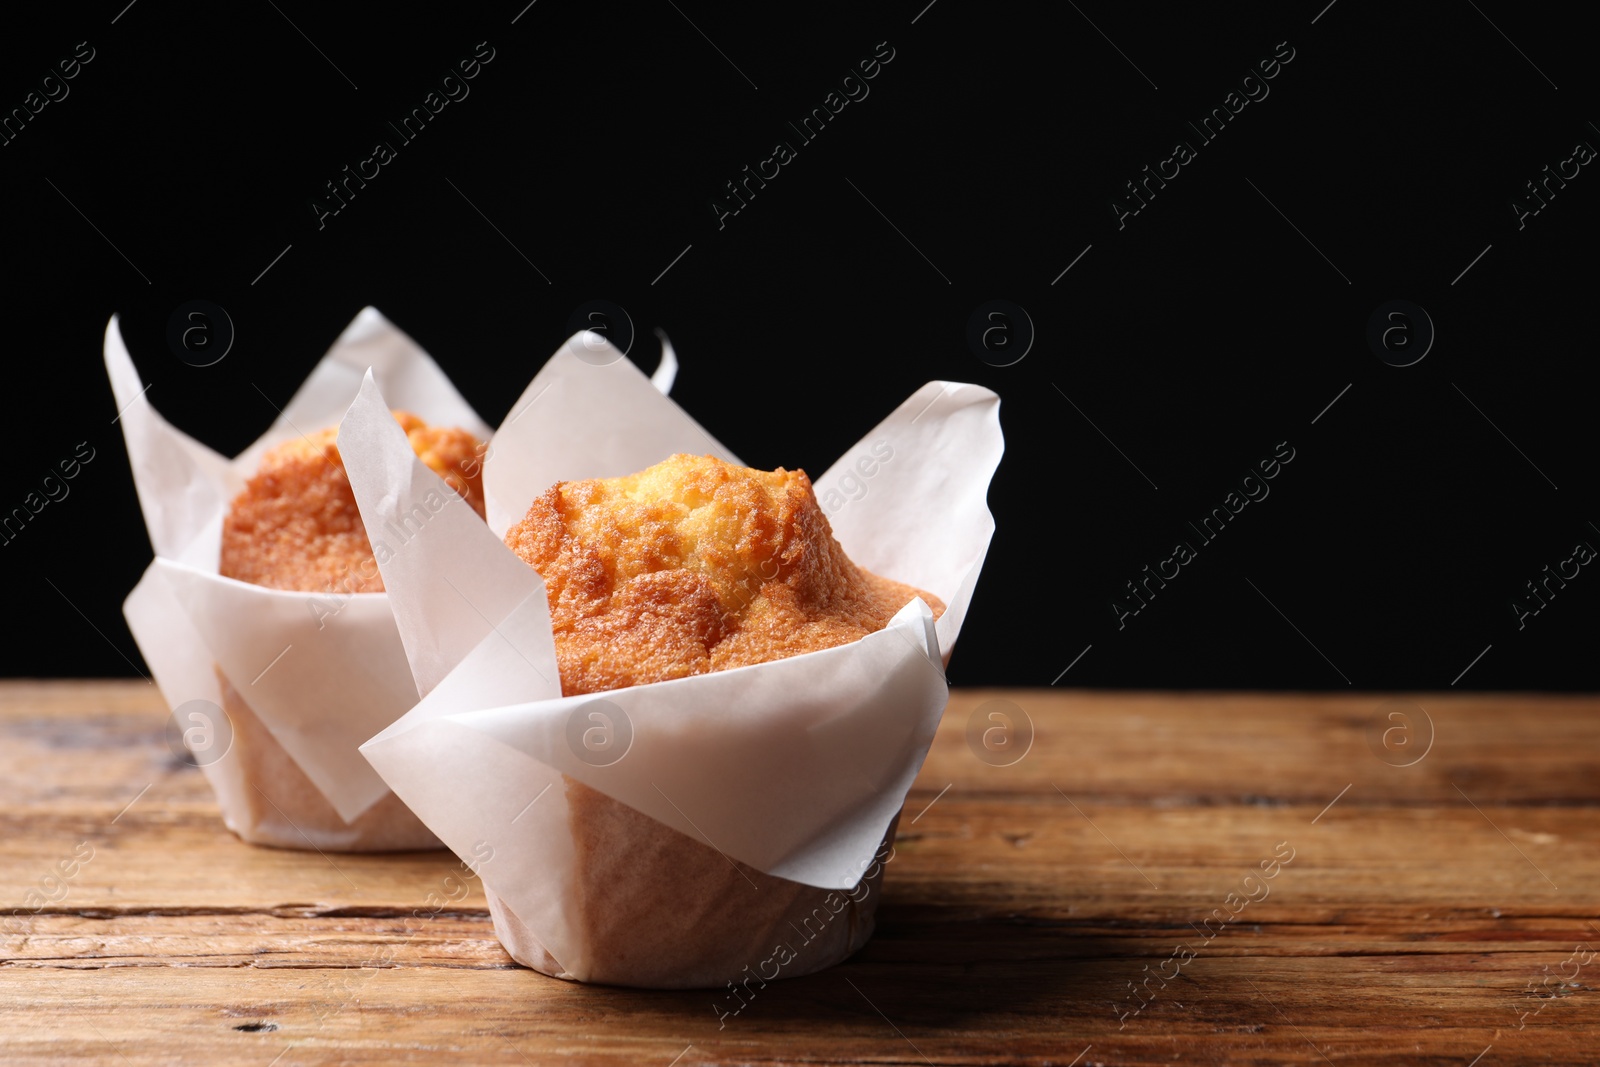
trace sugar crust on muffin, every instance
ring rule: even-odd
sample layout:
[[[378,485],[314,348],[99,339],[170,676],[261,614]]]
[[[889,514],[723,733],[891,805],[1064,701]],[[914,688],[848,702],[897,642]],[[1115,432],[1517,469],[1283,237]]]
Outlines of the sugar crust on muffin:
[[[315,592],[383,592],[384,586],[336,445],[337,426],[285,442],[267,452],[224,519],[219,570],[222,576],[276,589]],[[484,505],[481,479],[483,444],[464,430],[430,425],[410,412],[396,411],[393,415],[405,431],[414,452],[482,517]]]
[[[945,607],[933,594],[871,573],[853,563],[838,544],[804,471],[763,471],[731,465],[713,457],[680,454],[629,476],[557,483],[533,502],[525,517],[506,532],[505,543],[540,573],[546,585],[563,691],[567,695],[597,692],[754,664],[849,643],[878,630],[913,597],[921,596],[938,616]]]

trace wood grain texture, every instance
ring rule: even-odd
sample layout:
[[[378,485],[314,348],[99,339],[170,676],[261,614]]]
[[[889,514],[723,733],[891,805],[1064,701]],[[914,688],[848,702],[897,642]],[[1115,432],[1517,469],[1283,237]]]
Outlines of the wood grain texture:
[[[736,1016],[730,993],[638,991],[564,983],[514,965],[494,938],[481,889],[448,853],[326,856],[245,846],[223,828],[203,778],[167,750],[164,707],[145,683],[0,683],[0,1061],[291,1065],[321,1063],[873,1064],[1468,1063],[1600,1063],[1600,930],[1600,699],[1518,695],[1355,696],[956,692],[902,818],[874,938],[859,955],[829,972],[755,987]],[[1019,705],[1036,728],[1031,750],[1012,767],[987,766],[967,748],[968,716],[991,698]],[[1405,706],[1425,709],[1432,737],[1414,711],[1409,733],[1372,745]]]

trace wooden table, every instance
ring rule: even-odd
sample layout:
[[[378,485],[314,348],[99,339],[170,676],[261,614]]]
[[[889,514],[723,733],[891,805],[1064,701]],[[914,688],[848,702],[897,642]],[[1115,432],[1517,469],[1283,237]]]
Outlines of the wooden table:
[[[203,777],[173,756],[164,741],[165,712],[150,685],[119,683],[0,683],[0,854],[6,898],[0,912],[0,1061],[243,1064],[426,1062],[668,1064],[735,1063],[1276,1063],[1600,1063],[1600,698],[1420,694],[1390,705],[1380,696],[1124,694],[1060,691],[955,692],[926,766],[906,804],[873,942],[831,972],[772,984],[719,1029],[711,992],[646,992],[564,983],[513,965],[494,938],[481,892],[425,919],[413,914],[460,866],[446,853],[330,857],[249,847],[223,829]],[[1037,731],[1030,751],[1011,767],[982,763],[967,745],[969,715],[991,698],[1020,705]]]

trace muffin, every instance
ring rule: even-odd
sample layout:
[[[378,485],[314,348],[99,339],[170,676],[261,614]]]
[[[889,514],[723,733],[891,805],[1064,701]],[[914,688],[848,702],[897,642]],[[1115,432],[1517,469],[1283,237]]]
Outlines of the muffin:
[[[880,629],[912,598],[920,595],[939,616],[944,605],[930,593],[870,573],[854,565],[838,544],[804,471],[760,471],[730,465],[713,457],[679,454],[643,471],[625,477],[558,483],[533,502],[526,516],[506,532],[505,543],[539,573],[545,582],[564,696],[594,693],[760,663],[848,643]]]
[[[219,571],[223,576],[275,589],[332,594],[385,591],[369,541],[337,448],[337,426],[294,439],[266,452],[256,473],[232,503],[223,525]],[[483,518],[484,508],[481,475],[482,444],[463,430],[430,426],[410,412],[393,412],[415,453]]]
[[[219,567],[221,576],[269,588],[323,594],[336,606],[349,594],[384,592],[383,582],[337,448],[337,427],[288,441],[267,452],[242,492],[233,500],[223,522]],[[219,669],[224,706],[233,730],[233,749],[249,788],[242,791],[245,821],[234,829],[252,843],[304,848],[310,832],[333,848],[358,852],[439,847],[437,839],[392,792],[350,822],[344,821]],[[431,426],[413,414],[394,412],[414,452],[482,517],[481,444],[464,430]]]
[[[632,476],[558,483],[533,502],[525,517],[506,532],[505,543],[544,578],[563,696],[590,694],[762,663],[846,644],[879,630],[914,597],[920,596],[938,616],[945,606],[932,594],[870,573],[852,563],[836,540],[804,471],[757,471],[681,453]],[[862,947],[872,932],[882,860],[850,892],[822,889],[763,873],[568,776],[563,776],[575,856],[576,923],[587,935],[594,981],[646,986],[697,987],[750,979],[749,966],[773,955],[773,939],[782,935],[795,957],[781,972],[788,977],[827,967]],[[514,957],[545,973],[563,973],[532,932],[491,893],[490,907]]]

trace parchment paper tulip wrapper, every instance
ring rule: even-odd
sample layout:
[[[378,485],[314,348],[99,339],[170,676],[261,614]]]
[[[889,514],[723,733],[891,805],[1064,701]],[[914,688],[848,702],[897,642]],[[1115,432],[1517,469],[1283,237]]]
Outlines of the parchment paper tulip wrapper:
[[[437,839],[401,804],[358,751],[359,745],[415,704],[416,693],[386,593],[284,592],[218,576],[222,518],[268,448],[340,422],[369,370],[393,403],[439,425],[460,427],[485,440],[491,431],[423,350],[370,306],[356,316],[260,438],[231,461],[173,427],[154,409],[130,357],[115,317],[106,327],[104,355],[146,525],[156,557],[124,604],[127,621],[169,708],[200,700],[226,709],[233,738],[210,736],[219,749],[192,753],[215,791],[227,826],[248,841],[284,847],[355,850],[439,847]]]
[[[893,456],[877,466],[868,491],[830,515],[836,536],[854,561],[876,573],[931,591],[949,606],[937,622],[920,597],[905,605],[885,629],[851,644],[754,666],[578,697],[562,698],[543,582],[500,538],[532,500],[557,481],[628,474],[682,451],[740,462],[624,359],[596,360],[597,335],[579,333],[540,370],[492,441],[484,479],[489,524],[480,523],[409,450],[375,378],[369,376],[341,426],[339,447],[373,544],[411,515],[432,515],[380,564],[421,702],[361,747],[380,775],[459,856],[476,858],[498,934],[516,960],[561,978],[644,986],[720,986],[771,954],[775,938],[826,898],[857,888],[891,827],[927,751],[947,698],[942,659],[958,634],[994,528],[984,496],[1003,449],[996,394],[975,385],[934,381],[918,390],[814,483],[824,502],[868,455]],[[631,727],[631,744],[619,760],[597,767],[568,742],[568,719],[601,698]],[[858,948],[870,933],[873,892],[783,971],[786,977],[827,966]]]

